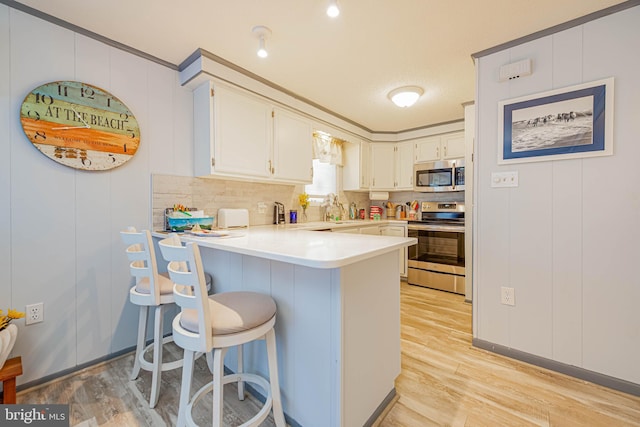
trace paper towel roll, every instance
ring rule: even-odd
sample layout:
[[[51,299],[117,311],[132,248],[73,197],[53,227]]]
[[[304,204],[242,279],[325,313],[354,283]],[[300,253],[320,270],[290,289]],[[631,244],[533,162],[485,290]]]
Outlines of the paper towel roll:
[[[389,193],[387,192],[370,192],[369,196],[370,200],[388,200],[389,198]]]

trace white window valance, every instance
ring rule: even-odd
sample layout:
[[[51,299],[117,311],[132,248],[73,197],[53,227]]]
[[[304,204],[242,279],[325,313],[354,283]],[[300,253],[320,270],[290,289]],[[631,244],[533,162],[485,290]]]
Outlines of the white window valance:
[[[344,141],[340,139],[332,137],[332,136],[324,132],[317,131],[313,133],[313,159],[317,159],[322,163],[327,163],[342,166],[342,148]]]

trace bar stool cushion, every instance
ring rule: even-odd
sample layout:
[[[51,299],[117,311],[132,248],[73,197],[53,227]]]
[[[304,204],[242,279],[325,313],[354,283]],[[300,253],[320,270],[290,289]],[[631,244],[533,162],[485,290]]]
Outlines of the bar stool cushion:
[[[276,306],[274,301],[270,296],[253,292],[240,291],[238,292],[226,292],[209,296],[208,300],[212,317],[213,335],[224,335],[236,333],[248,330],[268,322],[276,313]],[[198,324],[197,311],[193,309],[183,309],[180,324],[185,329],[197,333],[199,329]]]
[[[158,279],[160,290],[160,294],[162,295],[173,294],[173,283],[168,276],[168,273],[158,273]],[[135,288],[136,292],[143,294],[150,294],[150,285],[148,277],[144,277],[136,284]]]

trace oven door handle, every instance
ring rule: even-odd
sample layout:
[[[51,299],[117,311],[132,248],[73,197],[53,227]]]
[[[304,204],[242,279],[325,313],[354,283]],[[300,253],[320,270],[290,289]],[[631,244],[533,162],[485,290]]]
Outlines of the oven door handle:
[[[464,233],[465,231],[464,226],[444,226],[420,224],[417,225],[413,224],[408,224],[408,230],[425,231],[436,231],[449,232]]]

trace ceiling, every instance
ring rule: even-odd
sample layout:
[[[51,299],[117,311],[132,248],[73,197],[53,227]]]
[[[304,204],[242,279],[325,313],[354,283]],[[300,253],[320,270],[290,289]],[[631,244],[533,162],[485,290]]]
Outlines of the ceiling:
[[[618,0],[339,0],[341,14],[333,19],[325,15],[328,0],[193,0],[184,2],[173,0],[111,0],[107,2],[82,0],[18,0],[23,4],[178,66],[197,49],[201,48],[358,124],[364,128],[378,132],[395,132],[463,119],[463,103],[473,101],[475,69],[470,55],[623,2]],[[386,98],[389,91],[403,85],[420,85],[426,92],[413,107],[400,109]],[[267,42],[268,58],[257,58],[258,39],[252,34],[252,27],[263,24],[273,31]]]

